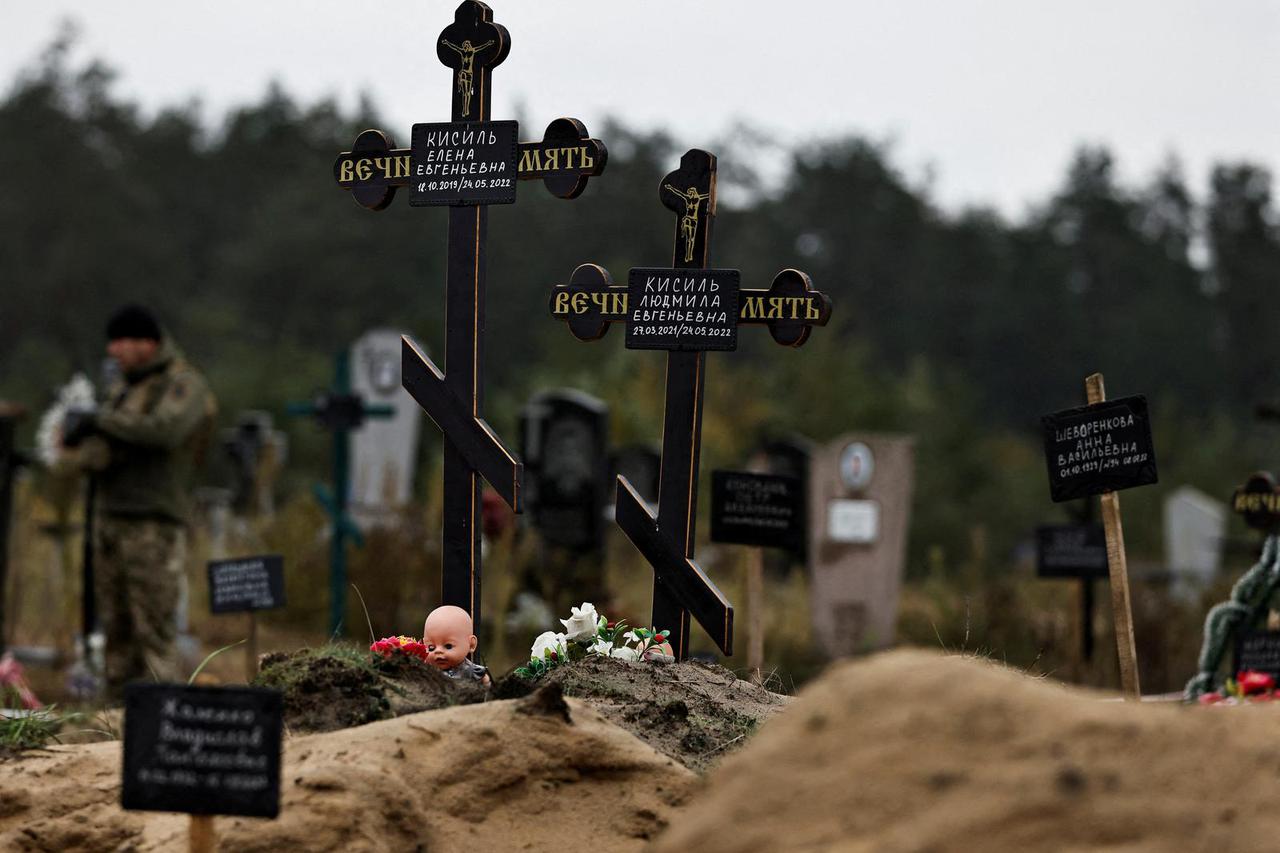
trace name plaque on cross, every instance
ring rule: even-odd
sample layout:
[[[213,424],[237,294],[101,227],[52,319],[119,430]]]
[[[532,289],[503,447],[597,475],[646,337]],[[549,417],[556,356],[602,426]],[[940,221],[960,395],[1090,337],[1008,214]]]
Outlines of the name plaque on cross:
[[[516,201],[518,139],[518,123],[514,121],[419,123],[412,126],[410,165],[410,206],[510,204]]]
[[[1273,532],[1280,528],[1280,492],[1272,475],[1267,472],[1256,472],[1233,494],[1232,507],[1234,512],[1242,516],[1247,526],[1254,529]]]
[[[632,268],[629,274],[625,347],[629,349],[646,349],[676,351],[734,351],[737,343],[739,271],[726,269],[679,270],[670,268]]]

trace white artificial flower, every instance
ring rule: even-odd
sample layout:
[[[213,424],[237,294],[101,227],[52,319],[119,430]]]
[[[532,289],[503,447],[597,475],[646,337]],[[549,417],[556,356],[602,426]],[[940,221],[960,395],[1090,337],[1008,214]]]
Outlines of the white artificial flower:
[[[565,634],[569,640],[585,642],[590,640],[597,636],[599,617],[592,603],[585,602],[579,607],[572,607],[570,619],[560,620],[565,628]]]
[[[535,638],[531,651],[531,659],[536,660],[544,659],[549,652],[556,652],[561,659],[567,658],[565,647],[566,638],[565,634],[547,631]]]
[[[95,405],[93,385],[83,373],[76,373],[69,382],[58,390],[55,401],[43,415],[36,431],[37,454],[46,466],[52,466],[57,462],[61,454],[61,430],[68,412],[72,410],[91,410]]]
[[[634,630],[628,630],[622,637],[629,643],[638,642],[640,639]]]
[[[639,660],[639,653],[634,649],[623,645],[622,647],[614,648],[610,654],[611,657],[630,662],[634,662]]]
[[[601,639],[597,639],[595,643],[588,650],[589,654],[608,657],[614,649],[613,644],[607,640]]]

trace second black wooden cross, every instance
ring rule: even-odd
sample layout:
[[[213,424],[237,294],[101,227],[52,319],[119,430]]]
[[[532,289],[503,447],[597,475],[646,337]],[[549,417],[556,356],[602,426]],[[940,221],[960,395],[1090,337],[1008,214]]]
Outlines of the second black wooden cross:
[[[400,187],[408,189],[412,206],[449,205],[446,293],[445,374],[407,336],[403,342],[402,383],[445,435],[442,582],[441,603],[464,607],[480,626],[481,544],[481,478],[487,481],[515,512],[521,512],[522,465],[482,418],[483,383],[481,374],[485,312],[487,204],[514,202],[518,180],[542,180],[552,195],[573,199],[582,193],[589,178],[603,172],[608,152],[575,118],[561,118],[550,123],[541,142],[517,143],[515,122],[490,121],[491,71],[508,56],[512,40],[506,28],[493,22],[491,8],[475,0],[464,0],[435,43],[440,62],[453,70],[451,123],[414,125],[410,149],[397,149],[387,133],[366,129],[334,164],[334,180],[366,208],[379,211],[389,205]]]
[[[712,221],[716,211],[716,159],[709,152],[693,149],[682,157],[679,169],[665,176],[658,189],[662,203],[677,214],[673,269],[633,268],[625,285],[615,285],[606,270],[592,263],[577,267],[568,284],[555,286],[550,299],[551,315],[567,322],[572,333],[584,342],[601,338],[613,322],[626,322],[628,349],[667,349],[666,397],[657,517],[625,477],[618,476],[616,522],[650,563],[655,573],[652,626],[671,631],[670,641],[679,660],[687,656],[691,613],[726,655],[732,654],[733,608],[693,558],[706,350],[735,350],[739,324],[766,324],[777,343],[798,348],[807,340],[813,326],[826,325],[831,309],[829,298],[813,288],[807,275],[791,268],[778,273],[768,290],[740,288],[737,270],[707,269]]]

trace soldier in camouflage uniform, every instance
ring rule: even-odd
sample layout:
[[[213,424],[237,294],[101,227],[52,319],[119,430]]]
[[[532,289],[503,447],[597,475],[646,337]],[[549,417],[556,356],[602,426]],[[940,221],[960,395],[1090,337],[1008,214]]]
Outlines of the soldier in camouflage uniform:
[[[217,405],[202,376],[185,360],[148,310],[128,305],[110,318],[107,351],[122,371],[87,428],[90,434],[67,452],[71,462],[96,474],[99,497],[95,522],[95,591],[106,644],[105,661],[108,690],[115,695],[126,681],[142,678],[177,679],[181,676],[175,643],[179,602],[186,600],[187,480],[211,428]]]

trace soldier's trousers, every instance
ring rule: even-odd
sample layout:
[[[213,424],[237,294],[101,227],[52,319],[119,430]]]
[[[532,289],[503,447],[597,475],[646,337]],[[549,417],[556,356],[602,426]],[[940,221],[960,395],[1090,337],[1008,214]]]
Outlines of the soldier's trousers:
[[[124,683],[135,679],[173,681],[181,679],[176,643],[178,602],[185,601],[186,530],[178,525],[161,521],[103,516],[95,521],[95,588],[101,627],[105,637],[105,675],[109,693],[118,696]]]

